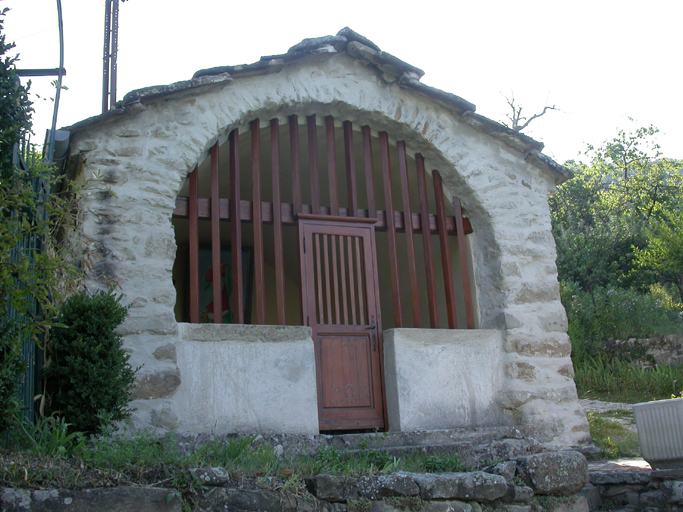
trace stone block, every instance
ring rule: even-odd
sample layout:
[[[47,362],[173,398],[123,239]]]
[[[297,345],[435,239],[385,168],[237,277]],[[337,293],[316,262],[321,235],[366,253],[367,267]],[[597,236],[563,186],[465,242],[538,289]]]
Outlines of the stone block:
[[[172,396],[181,383],[180,371],[176,368],[145,375],[138,379],[132,394],[132,399],[149,399],[164,398]]]
[[[507,503],[527,503],[531,501],[534,496],[534,492],[532,488],[526,486],[522,486],[510,484],[508,486],[506,495],[501,498],[501,501]]]
[[[133,510],[137,512],[180,512],[182,508],[180,500],[172,497],[172,489],[137,487],[116,487],[110,488],[79,491],[49,490],[40,490],[32,491],[20,489],[4,489],[0,498],[3,512],[24,512],[28,510],[32,512],[89,512],[96,511],[119,512],[127,512]]]
[[[410,431],[430,429],[445,429],[469,426],[492,426],[503,422],[503,414],[495,400],[503,387],[501,337],[500,331],[484,330],[389,329],[384,334],[384,347],[387,408],[389,420],[389,426],[392,431]],[[470,371],[476,367],[477,372]]]
[[[560,496],[568,496],[579,492],[588,481],[588,470],[586,458],[579,452],[572,450],[566,450],[557,452],[537,454],[517,459],[517,471],[519,476],[533,489],[536,494]]]
[[[592,512],[598,510],[602,507],[602,500],[600,490],[600,488],[589,483],[577,494],[586,498],[588,505],[589,510]]]
[[[516,471],[516,463],[511,460],[507,460],[488,467],[484,469],[485,472],[502,476],[505,478],[508,483],[511,483],[515,475]]]
[[[483,472],[472,472],[466,473],[420,474],[412,474],[413,478],[419,487],[421,498],[425,500],[444,499],[469,500],[473,501],[488,502],[501,498],[507,493],[507,482],[503,476]]]
[[[573,496],[554,503],[551,502],[548,506],[544,507],[545,512],[589,512],[588,500],[582,496]]]
[[[359,499],[377,500],[389,497],[396,497],[417,496],[420,490],[411,475],[403,473],[379,475],[358,478],[326,475],[320,475],[306,480],[306,484],[309,490],[316,498],[331,502],[346,502],[350,500]]]
[[[176,348],[174,343],[170,343],[159,347],[153,353],[154,357],[158,360],[167,360],[176,363],[177,361],[177,357]]]
[[[660,484],[660,488],[665,494],[667,498],[667,502],[670,503],[683,504],[683,481],[665,481]]]

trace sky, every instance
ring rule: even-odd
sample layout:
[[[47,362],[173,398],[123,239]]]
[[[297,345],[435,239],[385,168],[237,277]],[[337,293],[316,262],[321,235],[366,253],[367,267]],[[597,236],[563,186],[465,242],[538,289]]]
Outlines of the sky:
[[[382,50],[426,71],[421,82],[457,95],[476,105],[478,114],[503,122],[510,109],[505,99],[513,96],[526,115],[537,113],[546,105],[558,108],[533,122],[524,133],[546,144],[543,152],[560,163],[570,159],[587,160],[582,154],[588,143],[597,146],[616,136],[619,129],[632,130],[640,126],[653,125],[660,129],[658,140],[664,157],[683,159],[683,38],[680,33],[683,5],[681,0],[583,0],[563,1],[423,0],[382,2],[373,0],[335,2],[286,0],[250,2],[218,0],[128,0],[120,4],[117,98],[132,90],[190,79],[197,69],[256,62],[261,56],[283,53],[304,38],[335,34],[346,25],[375,42]],[[101,113],[104,0],[62,0],[65,46],[64,76],[57,126],[62,127]],[[59,63],[57,0],[0,0],[0,9],[8,7],[3,30],[20,55],[17,68],[57,68]],[[35,141],[42,141],[52,118],[53,78],[33,78],[31,88],[35,108],[34,121]]]

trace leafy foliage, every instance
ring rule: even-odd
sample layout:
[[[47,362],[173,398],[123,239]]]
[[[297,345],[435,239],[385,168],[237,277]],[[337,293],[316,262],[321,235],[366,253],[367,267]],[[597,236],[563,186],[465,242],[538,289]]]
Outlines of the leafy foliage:
[[[653,127],[639,129],[632,133],[620,131],[617,137],[597,149],[589,147],[590,164],[571,162],[567,164],[575,174],[575,178],[560,186],[557,194],[550,199],[551,215],[558,253],[558,271],[560,280],[573,282],[583,290],[591,292],[596,287],[618,286],[625,287],[643,287],[661,281],[660,274],[649,271],[645,265],[635,263],[637,251],[646,246],[650,230],[669,215],[683,208],[683,163],[661,157],[658,145],[652,140],[658,131]]]
[[[21,345],[16,342],[16,337],[12,331],[12,323],[8,317],[0,319],[0,432],[4,432],[10,428],[14,422],[20,409],[20,406],[16,392],[17,385],[21,380],[26,363],[22,360]]]
[[[662,213],[662,219],[654,221],[647,231],[647,241],[643,249],[635,248],[635,261],[639,268],[652,273],[659,282],[670,283],[677,289],[680,303],[683,304],[683,210],[676,210]]]
[[[12,154],[14,146],[31,127],[31,118],[32,107],[28,97],[28,89],[21,86],[16,75],[15,66],[18,56],[11,56],[7,54],[16,45],[7,42],[3,29],[4,17],[9,9],[5,8],[0,11],[0,185],[13,174]]]
[[[127,310],[113,293],[100,291],[92,295],[80,293],[71,297],[65,302],[53,328],[47,344],[47,359],[44,370],[49,410],[55,415],[65,418],[71,425],[71,430],[89,433],[100,433],[113,422],[122,420],[129,416],[130,411],[127,407],[134,382],[135,372],[128,363],[129,357],[122,348],[123,338],[115,332],[127,314]]]
[[[624,340],[634,337],[639,338],[646,338],[654,335],[679,333],[683,332],[683,321],[676,310],[667,307],[663,300],[650,294],[641,294],[634,290],[612,287],[595,289],[592,294],[580,290],[577,286],[562,282],[561,289],[561,297],[569,319],[569,335],[573,342],[574,361],[576,361],[604,350],[604,345],[610,338]],[[612,356],[617,356],[614,351],[610,350]]]
[[[15,167],[13,163],[13,147],[30,129],[32,108],[27,95],[27,88],[23,88],[17,79],[14,65],[18,57],[7,55],[14,45],[6,42],[2,27],[7,9],[0,10],[0,319],[0,432],[9,427],[19,406],[13,396],[22,379],[21,347],[23,342],[36,340],[49,323],[37,315],[45,311],[49,318],[54,310],[53,304],[59,303],[63,281],[75,282],[75,267],[58,247],[58,240],[62,229],[75,223],[75,196],[71,187],[61,185],[60,179],[54,178],[49,168],[38,159],[33,158],[29,170]]]

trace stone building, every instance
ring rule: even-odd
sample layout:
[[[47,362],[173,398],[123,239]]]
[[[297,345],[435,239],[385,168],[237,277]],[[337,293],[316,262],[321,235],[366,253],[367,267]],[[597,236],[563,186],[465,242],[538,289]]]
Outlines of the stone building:
[[[304,40],[281,55],[265,57],[253,64],[201,70],[190,81],[132,91],[109,112],[71,126],[67,173],[84,185],[81,234],[93,257],[85,281],[91,290],[116,283],[131,311],[121,330],[133,365],[141,367],[135,392],[133,425],[197,432],[254,432],[307,433],[372,429],[399,431],[517,425],[548,446],[578,445],[589,441],[587,421],[577,402],[565,313],[560,301],[547,197],[572,174],[541,153],[542,144],[475,113],[474,104],[421,83],[422,71],[380,50],[375,44],[347,28],[332,36]]]

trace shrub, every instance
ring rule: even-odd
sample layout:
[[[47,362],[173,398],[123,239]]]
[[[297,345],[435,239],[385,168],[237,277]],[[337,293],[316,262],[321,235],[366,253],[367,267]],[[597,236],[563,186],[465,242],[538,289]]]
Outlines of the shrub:
[[[20,410],[20,406],[16,390],[21,381],[25,366],[21,352],[21,338],[17,336],[11,320],[6,317],[0,319],[0,433],[4,432],[11,427]]]
[[[47,345],[47,356],[44,373],[49,412],[65,418],[72,430],[88,433],[100,433],[114,422],[127,418],[131,411],[127,408],[134,383],[135,372],[128,363],[129,356],[122,349],[122,339],[115,331],[125,318],[128,310],[120,304],[120,299],[111,292],[100,291],[92,295],[81,293],[71,297],[65,302],[49,337]]]
[[[562,302],[566,309],[569,323],[568,332],[572,342],[574,363],[581,361],[604,351],[606,342],[611,338],[624,340],[633,337],[642,338],[660,334],[671,334],[683,332],[683,322],[677,310],[661,298],[661,293],[656,295],[639,293],[634,290],[613,287],[597,288],[591,293],[582,291],[570,283],[563,282],[561,286]],[[617,354],[611,349],[610,355],[630,359],[627,354]]]

